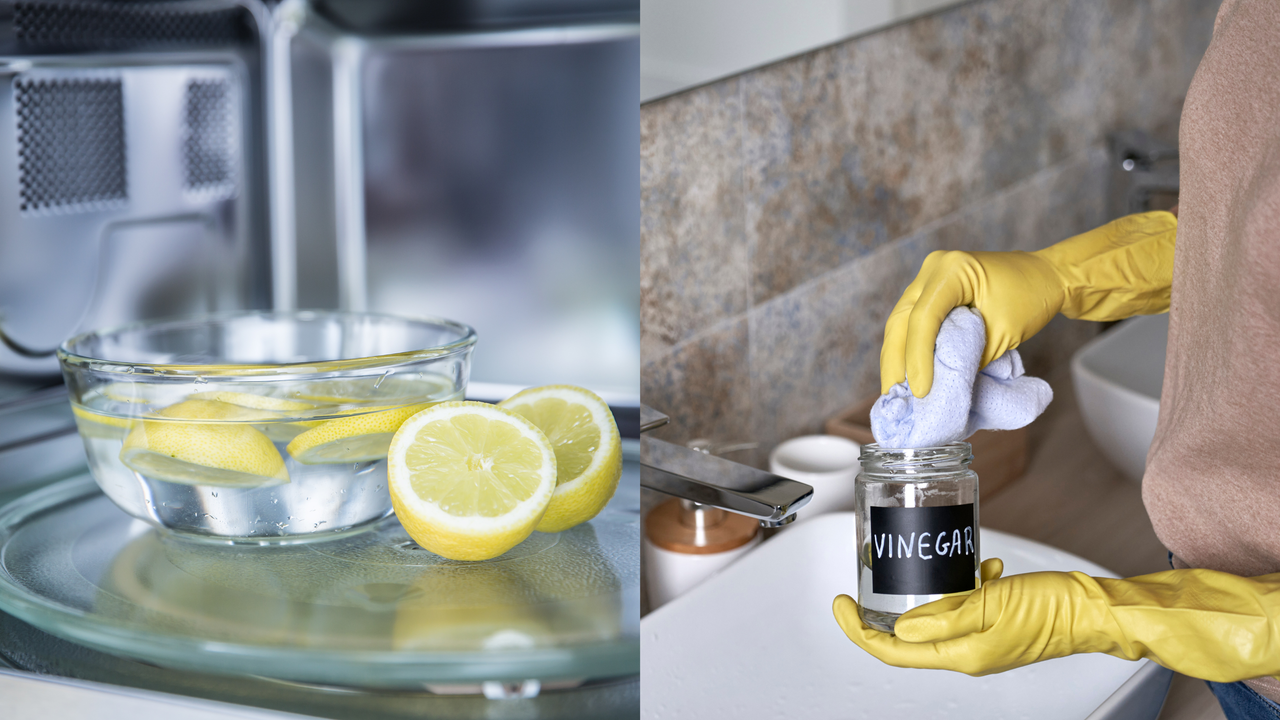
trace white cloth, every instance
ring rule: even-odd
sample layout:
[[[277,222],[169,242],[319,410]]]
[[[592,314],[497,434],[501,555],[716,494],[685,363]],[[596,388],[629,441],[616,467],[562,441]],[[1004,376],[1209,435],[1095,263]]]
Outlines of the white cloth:
[[[924,448],[965,439],[979,429],[1008,430],[1024,427],[1040,415],[1052,400],[1052,391],[1046,381],[1025,375],[1020,355],[1011,349],[979,372],[978,368],[985,345],[985,325],[979,312],[962,306],[951,311],[940,328],[935,348],[933,386],[925,398],[914,398],[906,382],[895,385],[874,404],[871,413],[871,428],[877,443],[883,448]]]

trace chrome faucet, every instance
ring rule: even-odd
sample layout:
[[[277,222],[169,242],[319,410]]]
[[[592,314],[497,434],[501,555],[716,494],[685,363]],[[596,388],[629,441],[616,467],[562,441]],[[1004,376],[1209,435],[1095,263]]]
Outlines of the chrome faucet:
[[[758,519],[763,527],[779,527],[794,521],[796,511],[812,499],[813,487],[687,447],[643,435],[641,441],[641,486],[672,495],[701,505],[714,507]],[[641,411],[641,431],[645,432],[666,424],[668,417],[642,404]]]
[[[1177,203],[1179,188],[1178,147],[1154,139],[1143,131],[1131,130],[1110,135],[1108,140],[1112,169],[1110,195],[1108,212],[1114,217],[1168,208]]]

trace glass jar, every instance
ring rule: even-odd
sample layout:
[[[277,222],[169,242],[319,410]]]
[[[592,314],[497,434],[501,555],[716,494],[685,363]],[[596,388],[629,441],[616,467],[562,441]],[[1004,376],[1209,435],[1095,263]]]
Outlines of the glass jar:
[[[951,593],[974,590],[979,584],[978,477],[969,467],[972,457],[970,444],[958,441],[943,446],[913,449],[885,449],[876,444],[863,445],[860,461],[862,469],[854,484],[857,525],[859,607],[864,623],[879,630],[892,633],[898,615]]]

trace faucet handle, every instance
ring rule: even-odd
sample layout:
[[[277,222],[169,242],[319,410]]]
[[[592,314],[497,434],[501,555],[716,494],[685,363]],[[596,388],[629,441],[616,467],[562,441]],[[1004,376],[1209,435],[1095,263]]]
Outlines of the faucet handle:
[[[667,415],[661,413],[653,409],[646,405],[641,404],[640,411],[640,431],[643,433],[660,427],[667,424],[670,419]]]

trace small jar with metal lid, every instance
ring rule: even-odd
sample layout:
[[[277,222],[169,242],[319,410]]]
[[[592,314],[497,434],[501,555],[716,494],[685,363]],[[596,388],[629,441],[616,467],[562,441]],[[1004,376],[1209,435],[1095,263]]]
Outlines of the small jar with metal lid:
[[[863,621],[872,628],[891,633],[898,615],[951,593],[973,590],[979,585],[978,476],[968,467],[973,457],[969,443],[955,442],[940,446],[914,449],[885,449],[874,443],[862,446],[861,469],[855,483],[856,538],[859,549],[858,600]]]

